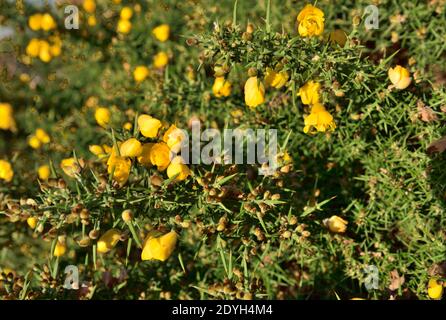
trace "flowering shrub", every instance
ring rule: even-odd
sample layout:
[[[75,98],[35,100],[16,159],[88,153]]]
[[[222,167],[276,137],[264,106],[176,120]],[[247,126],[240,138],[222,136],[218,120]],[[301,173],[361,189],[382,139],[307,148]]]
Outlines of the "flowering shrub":
[[[203,1],[130,1],[83,0],[62,2],[48,7],[1,2],[0,24],[14,33],[1,39],[0,132],[0,297],[7,299],[306,299],[408,299],[442,299],[446,271],[445,160],[444,123],[446,119],[446,92],[443,85],[445,51],[438,32],[444,29],[444,1],[433,1],[432,5],[408,3],[397,8],[393,1],[379,1],[379,29],[366,29],[366,3],[319,1],[315,4],[297,4],[293,1],[226,1],[217,6]],[[227,163],[228,155],[212,153],[213,163],[192,161],[197,153],[193,132],[196,124],[214,133],[229,128],[241,131],[277,130],[277,153],[266,162]],[[79,12],[79,28],[67,28],[66,6],[75,4]],[[67,282],[69,266],[78,269],[79,283]],[[201,148],[212,138],[202,133],[197,156],[209,149]],[[250,142],[246,137],[235,142],[235,153]]]

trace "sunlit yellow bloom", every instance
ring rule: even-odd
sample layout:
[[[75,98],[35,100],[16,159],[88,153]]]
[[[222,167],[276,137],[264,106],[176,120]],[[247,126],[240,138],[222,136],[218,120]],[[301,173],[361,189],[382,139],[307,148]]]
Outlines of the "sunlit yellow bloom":
[[[88,25],[92,27],[96,26],[97,22],[97,20],[95,16],[94,15],[90,15],[89,17],[88,15],[87,21]]]
[[[60,164],[61,169],[63,170],[65,174],[71,177],[73,177],[81,171],[81,170],[84,166],[84,162],[82,159],[78,159],[78,161],[73,157],[69,158],[67,158],[62,160]]]
[[[123,34],[127,34],[131,31],[132,25],[132,23],[128,20],[119,19],[117,29],[118,32]]]
[[[39,141],[45,144],[49,143],[50,141],[50,137],[43,129],[39,128],[37,129],[36,130],[35,135]]]
[[[299,90],[298,95],[299,97],[300,95],[303,104],[307,104],[312,105],[318,103],[320,98],[319,92],[320,90],[320,84],[311,80],[304,84]]]
[[[13,109],[10,103],[0,103],[0,129],[3,130],[8,130],[15,131],[16,129],[16,125],[15,120],[13,116]]]
[[[65,243],[58,240],[56,244],[54,249],[53,256],[58,257],[63,256],[66,252],[66,250],[67,248]]]
[[[335,29],[335,30],[331,32],[329,36],[329,40],[330,42],[338,44],[340,47],[344,47],[347,40],[347,36],[345,32],[341,29]]]
[[[169,59],[167,53],[162,51],[158,53],[153,57],[153,65],[157,68],[161,68],[165,67],[168,63]]]
[[[170,33],[170,29],[169,25],[165,24],[163,24],[156,27],[152,30],[152,32],[156,39],[162,42],[164,42],[167,40],[168,40]]]
[[[138,126],[141,133],[144,137],[151,138],[155,138],[158,134],[158,132],[162,125],[161,121],[148,115],[139,115],[137,122],[138,122]]]
[[[399,65],[398,65],[394,68],[389,68],[388,73],[389,78],[393,85],[398,89],[404,89],[408,87],[410,85],[411,81],[410,72],[405,68]]]
[[[84,0],[83,5],[84,10],[89,13],[94,13],[96,9],[96,4],[94,0]]]
[[[51,173],[50,171],[50,167],[47,165],[41,165],[43,166],[39,166],[38,171],[38,175],[40,180],[47,180],[49,177]]]
[[[35,31],[37,31],[41,29],[42,21],[42,14],[38,13],[39,14],[35,14],[29,17],[28,24],[31,29]]]
[[[168,130],[164,133],[163,137],[163,141],[165,142],[172,152],[178,153],[180,151],[182,143],[186,137],[186,136],[182,129],[178,129],[175,125],[171,125]]]
[[[53,45],[51,46],[50,47],[50,54],[54,57],[56,57],[60,55],[61,53],[61,46],[57,45]]]
[[[34,57],[35,57],[39,56],[40,48],[40,42],[38,39],[34,38],[32,39],[31,39],[26,48],[26,52],[29,56]]]
[[[35,228],[37,224],[38,220],[36,217],[29,217],[27,218],[27,222],[28,226],[32,229],[36,229]]]
[[[100,253],[106,253],[110,251],[110,250],[114,248],[120,239],[121,235],[120,231],[116,229],[111,229],[107,231],[99,238],[99,239],[97,243],[97,251]]]
[[[142,145],[142,149],[141,154],[137,157],[137,161],[143,165],[147,167],[150,167],[152,164],[150,160],[150,151],[154,143],[147,143]]]
[[[0,179],[4,180],[4,181],[8,182],[12,181],[14,174],[11,164],[8,161],[0,159]]]
[[[182,181],[186,179],[190,174],[190,170],[187,165],[184,164],[184,161],[182,157],[178,156],[177,156],[172,159],[172,160],[167,169],[167,174],[170,179],[176,176],[175,180],[178,181]]]
[[[34,135],[33,135],[29,138],[28,142],[29,146],[33,148],[34,149],[38,149],[40,148],[42,144],[40,140]]]
[[[48,42],[44,40],[39,40],[39,58],[44,62],[48,63],[52,58],[50,51],[50,46]]]
[[[244,87],[245,101],[246,105],[250,107],[256,107],[264,102],[265,89],[263,83],[259,81],[257,77],[250,77],[246,82]]]
[[[288,80],[289,78],[288,72],[284,71],[276,71],[270,68],[267,68],[265,76],[265,85],[270,86],[278,89],[284,86]]]
[[[119,185],[123,186],[127,181],[130,175],[131,163],[130,159],[112,154],[109,158],[107,162],[108,169],[108,173],[113,175],[113,179],[119,183]]]
[[[131,18],[133,14],[133,10],[129,7],[123,7],[120,13],[120,19],[123,20],[127,20],[131,19]]]
[[[99,156],[105,153],[105,152],[102,146],[98,145],[90,145],[89,148],[90,152],[97,156]]]
[[[50,14],[46,13],[44,14],[43,15],[41,21],[41,27],[44,31],[48,31],[52,29],[56,28],[56,23],[54,19]]]
[[[311,112],[304,120],[305,126],[303,131],[306,133],[314,134],[317,132],[324,132],[328,130],[332,131],[337,127],[332,116],[325,108],[321,103],[317,103],[312,105]]]
[[[324,13],[320,9],[309,4],[307,4],[300,12],[297,17],[298,25],[298,30],[299,34],[303,37],[308,37],[320,35],[324,30]]]
[[[149,69],[145,66],[137,66],[134,71],[133,73],[134,79],[137,82],[141,82],[145,80],[149,75]]]
[[[129,131],[131,130],[133,126],[132,123],[128,122],[126,122],[123,126],[124,129],[128,131]]]
[[[171,152],[169,148],[166,143],[162,142],[158,142],[160,143],[156,143],[151,147],[150,152],[150,162],[158,167],[158,170],[162,171],[166,169],[168,166],[170,162],[171,156]]]
[[[226,97],[230,95],[231,91],[231,83],[223,77],[219,77],[215,78],[214,83],[212,89],[213,92],[216,97]]]
[[[104,107],[100,107],[96,109],[95,113],[95,117],[97,124],[105,128],[108,124],[110,122],[111,114],[110,110],[107,108]]]
[[[157,260],[164,261],[168,259],[173,252],[175,248],[178,237],[175,231],[171,231],[166,234],[159,237],[153,237],[150,233],[146,238],[143,245],[143,250],[141,256],[141,260]]]
[[[433,299],[437,300],[441,299],[443,292],[443,284],[440,282],[439,282],[437,278],[430,278],[428,284],[428,294],[431,299]]]
[[[134,138],[130,138],[121,144],[120,149],[120,155],[123,157],[136,157],[140,155],[142,151],[142,146],[140,142],[136,139]]]
[[[346,231],[348,222],[345,220],[339,217],[339,216],[334,215],[329,218],[324,220],[323,222],[324,224],[331,232],[336,233],[343,233]]]

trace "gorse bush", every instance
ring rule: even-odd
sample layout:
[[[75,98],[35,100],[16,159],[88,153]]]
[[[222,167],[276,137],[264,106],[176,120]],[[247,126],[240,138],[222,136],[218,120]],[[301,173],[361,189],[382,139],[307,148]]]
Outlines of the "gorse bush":
[[[0,86],[0,293],[3,299],[347,299],[441,299],[446,271],[445,161],[444,124],[446,117],[446,92],[444,88],[444,2],[396,4],[392,1],[379,1],[379,29],[366,29],[367,3],[317,1],[316,5],[293,1],[225,1],[217,6],[203,1],[104,1],[84,0],[37,7],[23,2],[1,4],[0,24],[11,27],[14,35],[1,40],[2,82]],[[187,145],[192,154],[196,152],[188,138],[198,122],[202,129],[277,130],[278,147],[273,174],[261,174],[274,163],[191,163],[180,149]],[[65,6],[75,3],[79,8],[79,29],[66,29]],[[66,285],[70,275],[64,272],[74,266],[79,272],[79,283]],[[245,147],[235,139],[235,152]]]

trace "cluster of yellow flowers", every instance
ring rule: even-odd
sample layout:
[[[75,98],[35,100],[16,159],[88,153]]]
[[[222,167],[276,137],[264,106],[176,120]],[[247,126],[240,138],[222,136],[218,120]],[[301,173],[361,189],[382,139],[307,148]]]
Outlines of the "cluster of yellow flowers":
[[[113,179],[121,185],[125,184],[129,177],[132,164],[132,160],[146,167],[156,166],[159,171],[163,171],[167,169],[167,176],[171,179],[178,181],[185,180],[190,174],[190,170],[181,157],[177,155],[181,148],[181,144],[185,137],[184,133],[174,125],[170,126],[159,139],[161,129],[163,125],[161,121],[148,115],[143,114],[138,117],[137,121],[139,130],[142,136],[149,139],[156,139],[156,141],[146,142],[141,143],[137,138],[131,138],[122,142],[118,142],[116,146],[110,147],[106,145],[93,145],[89,147],[90,151],[101,159],[107,159],[108,174],[113,175]],[[103,126],[104,123],[108,123],[109,115],[105,119],[96,113],[96,119],[99,125]],[[103,110],[102,115],[107,113]]]
[[[145,261],[148,260],[154,260],[165,261],[170,257],[174,250],[178,239],[178,235],[175,231],[171,231],[165,234],[160,234],[159,232],[151,231],[146,237],[142,245],[141,260]],[[103,254],[110,252],[118,243],[122,238],[122,232],[115,228],[113,228],[106,231],[97,241],[97,252]],[[58,257],[65,255],[67,248],[65,236],[59,236],[55,245],[53,252],[53,256]],[[124,210],[122,214],[123,219],[127,224],[131,223],[132,218],[129,210]],[[27,221],[28,224],[33,230],[38,222],[36,218],[30,217]]]
[[[16,123],[13,114],[13,109],[10,103],[0,103],[0,130],[5,130],[16,131]]]
[[[62,49],[62,41],[58,35],[54,35],[49,37],[48,41],[44,39],[34,38],[31,39],[26,48],[26,54],[31,57],[38,57],[42,61],[46,63],[50,62],[54,57],[58,57],[61,53]],[[57,25],[54,19],[51,15],[47,13],[43,14],[38,13],[33,15],[29,17],[28,24],[30,28],[34,31],[40,31],[38,30],[49,31],[55,29]]]
[[[28,24],[30,28],[34,31],[40,31],[38,30],[49,31],[54,29],[58,26],[57,25],[53,17],[48,13],[42,14],[38,13],[29,17]]]
[[[130,20],[133,16],[133,12],[132,8],[128,7],[123,7],[121,10],[120,14],[120,18],[118,22],[117,28],[117,32],[124,34],[128,34],[131,30],[132,28],[132,24]]]
[[[305,123],[304,132],[307,133],[313,134],[317,132],[324,132],[328,129],[332,131],[336,128],[336,126],[332,116],[325,108],[320,102],[320,84],[313,81],[309,81],[303,86],[299,90],[298,94],[301,98],[303,104],[310,105],[311,109],[310,114],[305,117]]]
[[[49,135],[41,128],[37,128],[39,129],[36,129],[35,133],[29,137],[28,144],[34,149],[38,149],[44,144],[48,144],[50,141],[51,140]]]
[[[96,5],[95,0],[84,0],[83,5],[83,9],[89,14],[87,18],[87,22],[89,26],[95,26],[97,22],[94,14],[96,10]]]
[[[152,32],[156,39],[162,42],[164,42],[168,40],[170,33],[170,28],[168,24],[163,24],[153,28]],[[150,74],[150,71],[148,67],[144,65],[139,65],[133,70],[133,75],[135,82],[140,83],[144,81]],[[163,51],[159,51],[153,58],[153,66],[158,69],[164,68],[168,64],[169,58],[168,54]]]

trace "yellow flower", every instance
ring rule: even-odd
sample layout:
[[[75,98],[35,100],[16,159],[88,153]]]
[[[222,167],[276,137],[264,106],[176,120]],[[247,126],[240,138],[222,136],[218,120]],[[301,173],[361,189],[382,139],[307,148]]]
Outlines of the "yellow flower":
[[[38,13],[39,14],[35,14],[29,17],[28,24],[31,29],[35,31],[37,31],[41,29],[42,21],[42,14]]]
[[[40,180],[47,180],[49,177],[51,173],[50,171],[50,167],[47,165],[43,165],[38,168],[38,175]]]
[[[329,36],[329,40],[331,43],[335,43],[339,45],[340,47],[344,47],[347,40],[347,36],[345,32],[341,29],[335,29],[335,30],[331,32]]]
[[[405,68],[399,65],[398,65],[394,68],[389,68],[388,73],[389,78],[393,85],[398,89],[403,89],[407,88],[410,84],[412,79],[411,79],[409,71]]]
[[[66,252],[66,250],[67,248],[65,243],[58,240],[56,244],[54,249],[53,256],[58,257],[63,256]]]
[[[103,159],[108,156],[107,155],[109,152],[106,151],[105,148],[99,145],[90,145],[89,147],[89,151],[95,155],[100,159]],[[106,145],[105,147],[107,147]]]
[[[428,284],[428,294],[431,299],[433,299],[437,300],[441,299],[443,292],[443,286],[441,282],[439,282],[437,278],[430,278]]]
[[[168,130],[164,133],[163,137],[163,141],[165,142],[172,152],[178,153],[180,151],[182,142],[186,137],[185,133],[174,125],[171,125]]]
[[[127,20],[131,19],[131,18],[133,14],[133,10],[129,7],[123,7],[120,13],[120,19],[123,20]]]
[[[95,114],[95,118],[98,125],[105,128],[110,121],[111,115],[111,113],[109,109],[104,107],[100,107],[96,109]]]
[[[44,129],[38,128],[35,133],[36,138],[41,142],[45,144],[46,144],[50,142],[50,138],[49,135],[43,130]]]
[[[130,138],[121,144],[120,149],[120,155],[123,157],[137,157],[141,154],[142,150],[142,146],[140,142],[136,139],[134,138]]]
[[[259,82],[257,77],[250,77],[246,82],[244,87],[245,101],[246,105],[250,107],[256,107],[264,102],[264,98],[265,90],[263,83],[261,81]]]
[[[167,174],[170,179],[176,176],[175,180],[178,181],[182,181],[186,179],[190,174],[190,171],[187,165],[184,164],[184,160],[179,156],[175,156],[172,160],[167,169]]]
[[[56,57],[60,55],[61,53],[61,46],[59,45],[53,45],[51,46],[50,47],[50,54],[54,57]]]
[[[161,24],[153,29],[152,32],[156,39],[162,42],[164,42],[169,39],[170,29],[169,25],[165,24]]]
[[[171,156],[171,152],[169,148],[166,143],[162,142],[161,142],[154,144],[150,149],[150,162],[158,167],[158,170],[162,171],[166,169],[169,165]]]
[[[319,93],[320,89],[320,84],[311,80],[299,89],[298,96],[300,96],[303,104],[307,104],[312,105],[320,102],[319,98],[320,99]]]
[[[137,122],[138,122],[139,129],[141,133],[144,137],[151,138],[155,138],[158,134],[158,132],[162,125],[161,121],[148,115],[139,115]]]
[[[329,218],[324,220],[323,222],[324,224],[331,232],[336,233],[343,233],[346,231],[348,222],[345,220],[339,217],[339,216],[334,215]]]
[[[214,83],[212,89],[213,92],[216,97],[226,97],[230,95],[231,91],[231,83],[223,77],[219,77],[215,78]]]
[[[12,181],[14,174],[11,164],[8,161],[0,159],[0,179],[4,180],[4,181],[8,182]]]
[[[93,27],[96,26],[97,22],[97,20],[95,16],[93,15],[89,15],[91,16],[88,16],[87,22],[89,26]]]
[[[299,34],[303,37],[308,37],[320,35],[324,30],[324,13],[320,9],[309,4],[307,4],[300,12],[297,17],[298,25],[298,30]]]
[[[46,13],[42,16],[41,23],[41,27],[44,31],[48,31],[55,28],[56,27],[56,23],[54,19],[50,14]]]
[[[119,185],[123,186],[127,181],[129,177],[131,166],[131,161],[128,159],[124,157],[115,155],[113,151],[107,162],[108,169],[108,173],[113,175],[113,179],[119,183]]]
[[[328,130],[332,131],[337,127],[332,116],[325,108],[321,103],[317,103],[312,106],[311,113],[304,119],[305,126],[303,131],[306,133],[314,134],[319,131],[320,132],[325,132],[328,128]]]
[[[83,5],[84,10],[88,13],[94,13],[96,9],[96,4],[94,0],[84,0]]]
[[[123,129],[128,130],[126,131],[130,131],[131,130],[133,126],[132,123],[128,122],[127,122],[123,125]]]
[[[39,57],[42,61],[47,63],[48,62],[51,60],[50,46],[48,42],[44,40],[40,40],[39,43]]]
[[[153,63],[156,68],[161,68],[165,67],[168,63],[169,59],[167,53],[162,51],[158,53],[153,57]]]
[[[97,251],[100,253],[106,253],[110,251],[110,250],[114,248],[120,239],[121,235],[120,231],[116,229],[110,229],[102,235],[99,239],[97,243]]]
[[[127,34],[131,31],[132,25],[131,21],[125,20],[120,19],[118,22],[117,30],[118,32],[123,34]]]
[[[284,86],[290,77],[286,71],[275,71],[271,68],[267,68],[265,76],[265,85],[270,86],[278,89]]]
[[[0,103],[0,129],[4,130],[8,130],[15,131],[16,129],[16,124],[13,115],[13,110],[12,106],[8,103]]]
[[[36,229],[35,228],[37,224],[38,220],[36,217],[29,217],[27,218],[27,222],[28,226],[32,229]]]
[[[145,80],[148,77],[149,73],[149,69],[145,66],[137,66],[134,71],[133,73],[134,79],[137,82],[141,82]]]
[[[39,149],[41,146],[41,141],[34,135],[33,135],[29,138],[28,142],[29,146],[30,146],[34,149]]]
[[[143,245],[143,250],[141,256],[141,260],[157,260],[164,261],[168,259],[173,252],[175,248],[178,237],[175,231],[171,231],[166,234],[159,237],[153,237],[150,233],[146,238]]]
[[[76,159],[72,157],[71,158],[67,158],[62,160],[60,164],[61,169],[65,172],[64,173],[70,177],[75,177],[75,175],[79,173],[84,166],[84,162],[81,158],[76,161]]]
[[[137,157],[137,161],[143,165],[147,167],[150,167],[152,164],[150,160],[150,151],[154,144],[155,143],[147,143],[142,145],[142,149],[141,154]]]
[[[40,42],[38,39],[34,38],[32,39],[31,39],[26,48],[26,54],[32,57],[36,57],[39,56],[40,48]]]

